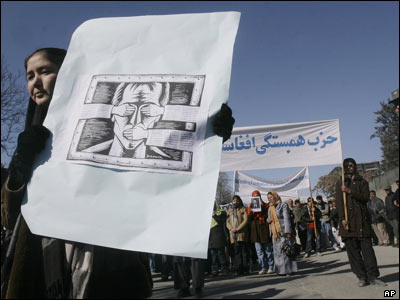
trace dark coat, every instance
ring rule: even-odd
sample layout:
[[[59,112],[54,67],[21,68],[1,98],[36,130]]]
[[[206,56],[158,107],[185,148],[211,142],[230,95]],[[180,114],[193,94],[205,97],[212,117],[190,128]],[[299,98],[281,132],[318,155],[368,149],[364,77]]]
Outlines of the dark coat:
[[[337,207],[332,207],[330,210],[330,214],[331,226],[332,226],[337,229],[338,228],[339,218],[338,214]]]
[[[346,238],[350,237],[367,238],[371,238],[371,222],[367,207],[367,204],[369,200],[369,186],[367,181],[358,174],[355,174],[354,179],[347,181],[346,186],[351,189],[351,193],[347,195],[347,205],[349,228],[348,232],[343,226],[342,221],[345,220],[344,206],[343,193],[341,189],[342,183],[341,178],[336,185],[336,202],[339,218],[339,233],[341,237]]]
[[[210,229],[209,240],[208,248],[210,249],[215,248],[220,248],[225,247],[227,239],[227,237],[224,226],[225,228],[226,219],[227,215],[225,211],[222,211],[220,215],[219,216],[217,215],[213,216],[213,217],[218,224],[218,225]]]
[[[395,219],[397,216],[396,210],[398,210],[398,208],[394,205],[395,195],[392,191],[390,194],[386,196],[385,200],[386,210],[387,216],[389,220]]]
[[[258,243],[272,243],[272,240],[269,228],[269,224],[267,223],[268,213],[268,204],[263,203],[261,207],[261,212],[252,212],[249,208],[248,213],[248,218],[250,233],[250,241],[253,243],[257,242]]]
[[[383,210],[385,210],[385,206],[383,200],[379,198],[375,197],[375,198],[369,200],[367,204],[369,214],[370,214],[372,223],[382,223],[385,221],[380,212]]]
[[[307,204],[303,206],[301,213],[301,222],[305,223],[307,228],[309,223],[313,223],[312,214],[310,215],[308,207],[308,204]],[[321,211],[319,209],[315,204],[314,206],[315,210],[314,212],[315,218],[315,222],[318,232],[321,228],[321,224],[320,220],[322,217]]]

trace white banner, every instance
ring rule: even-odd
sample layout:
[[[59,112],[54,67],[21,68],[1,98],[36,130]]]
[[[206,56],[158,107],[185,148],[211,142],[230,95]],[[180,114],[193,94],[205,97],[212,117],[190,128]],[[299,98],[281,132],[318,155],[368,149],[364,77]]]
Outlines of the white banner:
[[[26,202],[22,207],[23,214],[32,232],[36,234],[114,248],[172,255],[206,258],[211,214],[215,195],[220,162],[221,138],[210,132],[212,126],[207,126],[210,117],[219,111],[222,103],[228,100],[233,47],[240,16],[238,12],[211,13],[93,19],[82,24],[74,33],[65,59],[58,76],[52,102],[44,125],[52,132],[52,139],[38,160],[28,189]]]
[[[342,160],[342,155],[341,140],[339,126],[339,119],[334,120],[281,124],[277,125],[234,128],[231,138],[223,144],[221,162],[221,172],[228,171],[281,168],[337,164],[341,164]]]
[[[249,203],[251,198],[252,192],[255,190],[259,190],[262,195],[263,201],[267,203],[267,193],[270,191],[276,191],[282,199],[294,198],[298,198],[298,190],[309,188],[309,172],[307,167],[305,167],[292,175],[282,179],[272,180],[260,178],[255,176],[251,176],[242,172],[236,171],[234,175],[234,194],[240,196],[244,203]]]

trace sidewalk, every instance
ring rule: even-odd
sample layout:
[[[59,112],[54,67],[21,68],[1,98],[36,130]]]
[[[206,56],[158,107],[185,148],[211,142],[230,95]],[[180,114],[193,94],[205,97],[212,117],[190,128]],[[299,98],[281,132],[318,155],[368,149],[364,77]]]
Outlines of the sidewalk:
[[[358,280],[351,271],[346,252],[336,252],[330,251],[324,252],[322,256],[318,257],[314,255],[306,259],[301,257],[297,258],[299,271],[296,276],[284,277],[273,274],[259,275],[256,271],[247,276],[236,277],[232,275],[213,278],[206,276],[203,299],[264,299],[268,298],[283,299],[291,298],[296,299],[380,299],[388,298],[399,299],[399,248],[374,246],[380,272],[380,279],[387,283],[387,287],[368,286],[361,288],[357,286]],[[153,295],[152,299],[176,299],[176,294],[172,281],[162,282],[158,273],[153,278],[154,282]],[[384,290],[393,290],[397,293],[392,297],[384,297]],[[187,299],[194,299],[194,297],[188,297]]]

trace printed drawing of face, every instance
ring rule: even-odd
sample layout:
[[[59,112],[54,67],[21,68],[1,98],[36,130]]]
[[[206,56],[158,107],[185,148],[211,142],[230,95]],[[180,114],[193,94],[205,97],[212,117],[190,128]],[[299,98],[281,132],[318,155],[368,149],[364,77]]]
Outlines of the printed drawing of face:
[[[141,149],[142,154],[137,153],[136,157],[143,157],[145,149],[145,141],[148,135],[148,129],[153,127],[155,122],[159,121],[164,111],[164,107],[169,93],[169,85],[156,82],[136,83],[125,83],[120,84],[117,88],[112,103],[118,110],[118,114],[113,114],[112,119],[114,122],[114,130],[115,136],[113,145],[109,155],[122,156],[125,150],[137,150]]]

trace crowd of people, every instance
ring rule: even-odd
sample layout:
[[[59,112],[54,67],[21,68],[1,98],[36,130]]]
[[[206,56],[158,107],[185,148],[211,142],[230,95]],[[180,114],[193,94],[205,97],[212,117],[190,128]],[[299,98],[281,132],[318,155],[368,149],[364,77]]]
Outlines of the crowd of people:
[[[344,160],[345,178],[336,185],[336,200],[325,202],[321,196],[316,197],[317,203],[311,196],[303,206],[299,200],[284,202],[277,192],[271,191],[266,194],[268,201],[256,189],[250,197],[260,197],[260,207],[245,205],[240,196],[234,195],[229,211],[224,211],[216,203],[211,218],[209,244],[209,257],[206,261],[202,259],[151,254],[114,249],[39,236],[31,232],[20,212],[21,205],[36,155],[42,151],[51,133],[42,125],[47,114],[47,110],[53,94],[56,78],[66,53],[63,49],[43,48],[36,51],[25,60],[25,65],[30,97],[24,131],[19,135],[17,147],[10,164],[8,176],[1,190],[2,226],[12,232],[4,259],[2,250],[2,280],[1,284],[2,298],[149,298],[152,293],[153,283],[151,271],[160,271],[162,280],[172,279],[179,298],[191,295],[190,288],[191,284],[197,297],[202,295],[205,273],[215,276],[233,273],[238,276],[247,275],[258,267],[260,275],[276,274],[282,276],[292,276],[298,272],[297,260],[302,249],[306,260],[314,250],[317,256],[331,247],[336,251],[346,249],[352,271],[359,279],[359,287],[369,284],[386,285],[379,278],[379,272],[372,244],[375,232],[378,245],[399,247],[398,227],[399,213],[398,189],[394,194],[388,186],[385,202],[377,197],[375,191],[368,191],[368,184],[356,171],[356,162],[352,159]],[[213,132],[226,140],[230,137],[234,122],[231,109],[224,104],[213,120]]]
[[[301,203],[299,199],[282,201],[278,193],[272,191],[268,192],[266,202],[258,190],[254,190],[251,197],[260,197],[261,210],[253,211],[252,203],[244,204],[240,196],[235,195],[232,200],[232,206],[226,211],[214,204],[210,229],[208,258],[204,260],[196,260],[197,267],[192,266],[194,262],[186,258],[187,269],[186,273],[187,283],[183,286],[176,283],[182,280],[174,278],[184,272],[178,271],[179,265],[171,263],[178,258],[170,256],[149,254],[152,273],[160,272],[163,282],[169,279],[174,280],[174,286],[178,291],[177,297],[190,296],[189,282],[192,275],[193,287],[196,296],[200,296],[204,285],[204,276],[208,275],[212,277],[229,275],[240,276],[249,275],[250,271],[258,271],[258,275],[271,274],[283,276],[293,276],[298,270],[296,260],[309,258],[313,251],[318,256],[330,249],[336,252],[347,250],[352,270],[360,280],[359,287],[369,284],[386,285],[378,279],[379,273],[375,256],[372,245],[398,247],[398,238],[395,233],[390,239],[386,231],[386,226],[398,221],[398,211],[377,197],[375,191],[369,191],[370,199],[364,198],[364,203],[357,203],[353,208],[357,216],[356,208],[364,215],[348,221],[358,223],[369,213],[372,221],[367,223],[364,232],[353,237],[352,232],[359,231],[358,226],[365,226],[358,224],[351,225],[352,230],[346,230],[343,239],[339,233],[340,227],[345,218],[338,213],[337,202],[334,198],[326,202],[320,194],[316,198],[316,202],[310,196],[305,204]],[[366,261],[365,269],[372,274],[362,274],[361,269],[354,260],[361,248],[353,245],[361,241],[363,257]],[[387,195],[386,202],[396,206],[398,202],[395,193],[391,192],[391,187],[386,187]],[[287,255],[284,250],[284,246],[287,242],[292,245],[297,245],[298,251],[291,255]],[[355,177],[360,181],[365,189],[365,183],[361,177]],[[391,214],[395,215],[393,219],[386,217]],[[348,250],[344,241],[348,241]],[[350,194],[347,201],[352,201]],[[379,242],[375,241],[378,236]]]

